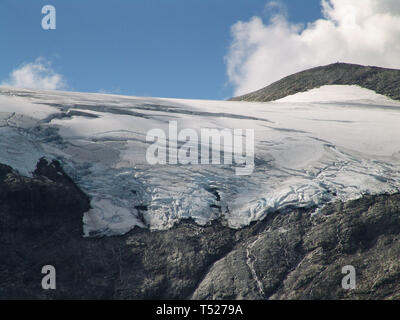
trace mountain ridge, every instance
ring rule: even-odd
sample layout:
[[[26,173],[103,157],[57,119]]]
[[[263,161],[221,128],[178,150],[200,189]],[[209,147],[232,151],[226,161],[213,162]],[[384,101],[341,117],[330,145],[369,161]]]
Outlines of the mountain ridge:
[[[285,77],[261,89],[229,99],[231,101],[239,101],[266,102],[278,100],[287,96],[306,91],[326,85],[357,85],[361,87],[375,91],[376,93],[384,95],[394,100],[400,100],[400,70],[396,69],[383,68],[375,66],[366,66],[354,64],[342,63],[338,63],[340,62],[305,70]]]

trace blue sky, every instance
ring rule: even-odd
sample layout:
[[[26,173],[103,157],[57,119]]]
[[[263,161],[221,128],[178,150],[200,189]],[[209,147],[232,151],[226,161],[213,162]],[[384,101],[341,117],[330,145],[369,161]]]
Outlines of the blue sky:
[[[225,99],[233,94],[233,87],[228,81],[225,59],[232,41],[230,27],[239,21],[248,21],[253,15],[268,20],[268,13],[265,9],[266,0],[116,0],[110,1],[98,0],[94,1],[84,0],[0,0],[0,36],[2,43],[0,65],[0,82],[6,80],[11,71],[25,63],[32,62],[40,56],[51,62],[51,67],[65,78],[68,90],[90,92],[104,91],[130,95],[210,99]],[[287,6],[288,18],[290,22],[309,22],[321,17],[320,0],[287,0],[282,2]],[[41,8],[47,4],[55,6],[57,13],[57,30],[45,31],[41,28]]]

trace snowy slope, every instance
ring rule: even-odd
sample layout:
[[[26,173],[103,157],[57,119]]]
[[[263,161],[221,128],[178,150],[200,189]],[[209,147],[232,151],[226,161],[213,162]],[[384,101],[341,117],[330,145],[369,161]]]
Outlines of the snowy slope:
[[[269,103],[257,103],[129,97],[113,95],[35,91],[0,87],[0,162],[10,165],[25,175],[30,175],[40,157],[59,159],[67,172],[91,199],[92,208],[83,218],[85,235],[94,234],[112,235],[125,233],[136,226],[165,230],[181,219],[192,217],[197,223],[203,224],[220,217],[230,227],[239,228],[264,217],[271,211],[295,206],[308,207],[319,206],[336,199],[346,200],[356,198],[366,193],[397,192],[400,187],[400,103],[355,86],[326,86]],[[178,129],[225,128],[255,129],[255,170],[250,176],[237,176],[232,165],[151,165],[146,162],[146,133],[152,129],[159,128],[168,132],[168,121],[178,121]]]

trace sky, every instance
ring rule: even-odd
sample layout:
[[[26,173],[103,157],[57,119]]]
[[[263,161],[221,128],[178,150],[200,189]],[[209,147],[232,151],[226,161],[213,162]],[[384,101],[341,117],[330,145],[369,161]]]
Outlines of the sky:
[[[277,1],[255,0],[84,0],[0,0],[0,37],[2,41],[0,57],[0,84],[9,86],[67,90],[85,92],[99,92],[129,95],[202,99],[224,99],[261,88],[286,75],[314,66],[340,61],[400,68],[400,0],[285,0]],[[56,30],[46,30],[42,29],[42,8],[47,4],[56,8]]]

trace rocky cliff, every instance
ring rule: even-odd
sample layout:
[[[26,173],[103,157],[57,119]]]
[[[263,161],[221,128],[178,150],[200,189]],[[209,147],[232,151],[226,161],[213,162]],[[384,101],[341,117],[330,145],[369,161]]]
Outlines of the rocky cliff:
[[[201,227],[190,220],[182,221],[169,230],[152,232],[138,227],[122,237],[82,238],[82,215],[89,207],[89,199],[65,173],[59,163],[42,159],[38,164],[33,177],[23,177],[7,165],[0,165],[0,299],[155,299],[337,299],[400,299],[400,194],[369,196],[345,203],[333,203],[315,214],[310,210],[294,210],[270,214],[267,218],[241,230],[234,230],[223,226],[223,220]],[[41,268],[50,263],[57,271],[57,290],[43,290]],[[344,290],[341,285],[343,275],[341,271],[344,265],[353,265],[356,271],[356,290]]]

